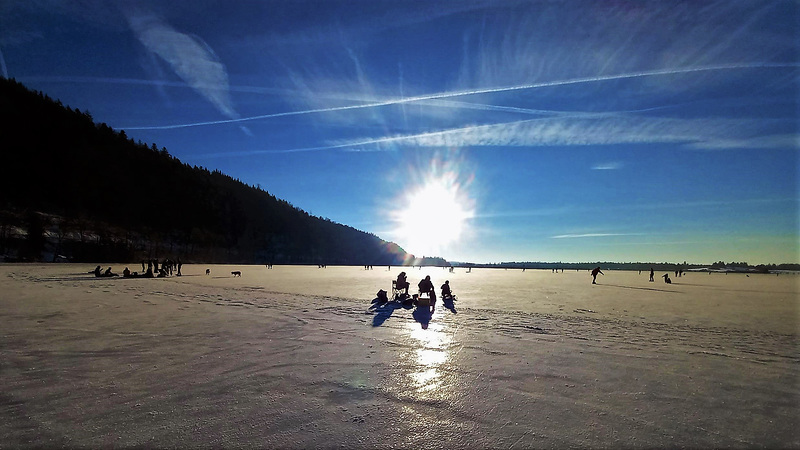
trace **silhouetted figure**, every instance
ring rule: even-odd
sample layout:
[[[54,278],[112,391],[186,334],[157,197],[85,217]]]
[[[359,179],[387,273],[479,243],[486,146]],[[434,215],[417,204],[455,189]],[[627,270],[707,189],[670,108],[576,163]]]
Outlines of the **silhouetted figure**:
[[[669,274],[667,273],[666,272],[663,276],[665,283],[670,284],[672,283],[671,279],[669,278]]]
[[[652,268],[651,267],[649,279],[650,282],[654,282],[654,269]]]
[[[125,267],[124,271],[123,269],[123,277],[127,277],[126,278],[131,276],[131,272],[128,267]]]
[[[593,278],[592,284],[596,284],[596,276],[599,274],[604,275],[599,266],[592,270],[591,274]]]
[[[435,303],[436,298],[434,286],[430,278],[430,276],[426,276],[425,278],[418,283],[419,292],[420,294],[424,293],[428,293],[430,297],[432,303]]]
[[[181,270],[182,266],[182,263],[180,259],[178,259],[177,266],[177,276],[182,276]]]
[[[456,296],[451,294],[451,296],[449,297],[442,297],[442,302],[445,308],[449,310],[454,314],[458,314],[455,308],[454,301],[456,300]]]
[[[396,282],[396,288],[398,291],[402,289],[406,290],[405,291],[405,294],[408,294],[409,284],[406,277],[406,274],[403,270],[397,277]]]
[[[428,293],[433,292],[434,287],[429,275],[424,278],[418,284],[419,292],[422,293]]]
[[[446,280],[444,284],[441,287],[441,293],[442,299],[445,299],[452,298],[452,292],[449,284],[449,280]]]
[[[205,273],[207,274],[205,275],[210,275],[210,269],[207,268]]]
[[[111,267],[108,267],[104,274],[103,273],[103,277],[111,277],[118,276],[118,274],[114,274]]]
[[[93,273],[96,277],[100,277],[102,276],[101,267],[99,264],[94,270],[89,272],[89,273]]]

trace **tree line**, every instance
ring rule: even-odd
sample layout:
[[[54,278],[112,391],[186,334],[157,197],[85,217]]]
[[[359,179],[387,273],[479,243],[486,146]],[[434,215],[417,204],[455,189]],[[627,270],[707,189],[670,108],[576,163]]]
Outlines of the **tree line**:
[[[372,234],[322,218],[313,216],[257,186],[250,186],[219,171],[186,164],[169,154],[167,149],[132,140],[122,131],[116,131],[104,123],[96,124],[89,112],[70,108],[42,93],[33,91],[12,79],[0,79],[0,140],[2,144],[0,163],[7,175],[0,178],[0,255],[17,260],[121,261],[180,256],[185,261],[293,264],[401,265],[412,258],[403,249]]]

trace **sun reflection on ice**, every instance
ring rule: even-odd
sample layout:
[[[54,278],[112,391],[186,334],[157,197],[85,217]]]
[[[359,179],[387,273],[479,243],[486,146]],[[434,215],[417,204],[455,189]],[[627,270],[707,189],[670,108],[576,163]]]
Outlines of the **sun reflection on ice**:
[[[411,338],[419,343],[420,347],[415,350],[415,371],[409,374],[409,376],[419,392],[425,392],[434,391],[442,387],[442,369],[449,359],[449,349],[452,338],[450,334],[446,332],[446,326],[439,323],[431,323],[427,330],[419,328],[416,323],[408,323],[407,327]]]

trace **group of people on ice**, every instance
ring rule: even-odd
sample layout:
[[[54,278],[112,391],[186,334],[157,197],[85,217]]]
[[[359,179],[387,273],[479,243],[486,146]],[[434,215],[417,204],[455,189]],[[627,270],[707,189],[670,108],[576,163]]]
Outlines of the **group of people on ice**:
[[[401,272],[397,277],[393,284],[393,296],[392,300],[403,303],[410,302],[416,306],[423,303],[419,303],[420,301],[430,303],[430,307],[434,307],[437,298],[435,287],[429,275],[422,279],[418,284],[418,294],[411,296],[409,293],[410,283],[408,282],[406,272]],[[448,280],[440,287],[441,293],[441,297],[443,301],[452,301],[456,298],[452,291]],[[389,300],[386,291],[380,290],[378,293],[378,299],[385,302]]]
[[[142,260],[142,273],[135,272],[131,272],[129,268],[125,267],[122,274],[123,278],[161,278],[173,275],[174,272],[177,271],[177,276],[181,276],[182,263],[178,260],[177,262],[168,259],[159,265],[158,260]],[[116,277],[120,274],[113,273],[111,266],[103,272],[99,265],[92,271],[88,271],[98,277]]]

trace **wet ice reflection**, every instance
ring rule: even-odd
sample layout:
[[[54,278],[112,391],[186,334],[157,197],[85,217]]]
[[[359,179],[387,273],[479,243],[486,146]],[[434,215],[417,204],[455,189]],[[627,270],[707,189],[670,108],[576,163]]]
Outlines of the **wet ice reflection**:
[[[417,361],[420,365],[427,366],[438,366],[444,363],[447,359],[447,353],[441,350],[421,349],[417,349]]]
[[[414,352],[414,371],[408,375],[419,392],[425,392],[437,390],[441,387],[443,370],[449,358],[449,350],[452,337],[447,331],[446,326],[440,323],[431,323],[427,329],[420,329],[415,322],[407,325],[410,338],[415,341],[418,345]]]
[[[438,379],[440,375],[438,370],[435,368],[409,374],[420,392],[433,390],[438,387],[439,384]]]

